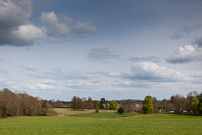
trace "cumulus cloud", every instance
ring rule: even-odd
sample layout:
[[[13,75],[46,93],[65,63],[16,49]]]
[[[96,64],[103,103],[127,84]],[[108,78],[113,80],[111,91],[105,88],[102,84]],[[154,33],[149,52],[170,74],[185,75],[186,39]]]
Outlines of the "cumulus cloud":
[[[46,31],[42,28],[37,27],[30,23],[29,20],[30,17],[32,12],[32,1],[30,0],[20,0],[16,1],[12,0],[0,0],[0,44],[1,46],[5,45],[16,46],[25,46],[33,44],[35,40],[39,39],[40,38],[44,38],[46,34]]]
[[[191,33],[196,30],[202,27],[202,24],[196,24],[198,25],[190,26],[184,26],[181,30],[177,31],[171,35],[170,36],[171,39],[180,39]]]
[[[87,22],[88,23],[83,23],[79,21],[74,20],[71,18],[62,15],[58,15],[53,12],[44,12],[42,13],[40,18],[39,18],[44,26],[40,27],[38,27],[31,23],[29,20],[32,14],[33,9],[33,5],[31,0],[0,0],[0,46],[4,46],[7,45],[11,46],[18,47],[28,46],[34,44],[36,40],[43,38],[50,37],[49,39],[52,39],[58,41],[62,38],[69,39],[73,36],[80,37],[86,37],[96,32],[97,30],[96,26],[94,24]]]
[[[130,57],[129,60],[136,62],[141,62],[145,61],[152,62],[160,62],[161,60],[161,58],[160,57],[152,56],[140,56],[136,57]]]
[[[170,56],[165,58],[166,61],[170,63],[182,63],[194,61],[202,60],[202,48],[196,48],[198,47],[194,48],[193,46],[189,45],[185,45],[184,47],[179,47],[178,51],[174,53],[174,54]]]
[[[110,52],[108,48],[95,48],[93,49],[88,53],[87,58],[99,61],[102,61],[108,59],[118,59],[119,57],[119,55],[113,54]]]
[[[189,79],[188,77],[184,75],[179,72],[172,69],[167,69],[167,68],[163,66],[161,67],[152,62],[142,62],[138,63],[134,63],[127,72],[123,73],[123,77],[129,79],[135,80],[139,80],[156,81],[165,82],[163,81],[171,82],[184,81],[188,81]]]
[[[19,40],[24,41],[25,44],[31,44],[37,39],[41,38],[45,38],[46,36],[46,30],[42,28],[39,28],[31,24],[25,24],[27,25],[22,25],[18,26],[18,28],[16,30],[12,31],[12,34],[14,38],[15,36],[16,40],[21,41]]]
[[[78,37],[85,37],[91,35],[91,34],[96,32],[97,30],[95,25],[91,23],[83,23],[79,21],[76,21],[71,18],[67,17],[63,15],[57,14],[54,13],[54,11],[52,12],[43,12],[40,18],[40,19],[45,27],[47,28],[48,32],[48,36],[52,38],[58,37],[62,37],[69,38],[74,35],[75,35]]]

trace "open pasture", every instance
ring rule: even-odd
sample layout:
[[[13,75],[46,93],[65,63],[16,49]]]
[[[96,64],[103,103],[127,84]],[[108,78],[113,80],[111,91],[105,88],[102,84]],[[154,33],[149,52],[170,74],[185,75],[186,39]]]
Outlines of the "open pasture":
[[[81,111],[75,110],[77,111],[67,108],[56,108],[52,109],[56,112],[57,112],[58,115],[62,115],[66,116],[67,115],[80,114],[87,113],[91,113],[95,112],[95,109],[91,109],[89,110],[87,109],[83,111]],[[99,112],[118,112],[115,110],[99,110]]]
[[[92,118],[67,116],[61,117],[57,116],[35,117],[22,117],[14,118],[0,119],[0,135],[20,135],[24,134],[29,135],[33,135],[37,134],[44,135],[59,135],[57,134],[64,135],[92,135],[101,135],[105,134],[112,135],[133,135],[131,134],[138,135],[143,135],[141,134],[150,135],[166,135],[170,134],[175,135],[186,135],[190,134],[197,135],[201,135],[202,133],[201,124],[202,126],[202,117],[200,116],[183,115],[169,114],[153,114],[145,115],[137,115],[125,117],[115,118]]]

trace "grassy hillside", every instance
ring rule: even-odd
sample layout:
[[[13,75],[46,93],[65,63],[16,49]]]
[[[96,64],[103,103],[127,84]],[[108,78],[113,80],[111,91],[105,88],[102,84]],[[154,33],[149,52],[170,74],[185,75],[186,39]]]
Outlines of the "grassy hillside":
[[[125,135],[133,134],[137,135],[138,134],[143,135],[141,134],[154,135],[166,135],[170,134],[175,135],[189,135],[187,134],[201,135],[202,133],[201,127],[202,123],[202,117],[200,116],[179,115],[173,114],[152,114],[148,115],[140,115],[127,117],[113,118],[104,118],[106,119],[98,118],[92,118],[74,117],[66,116],[62,117],[58,116],[34,117],[24,117],[14,118],[0,119],[0,134],[5,135],[20,135],[24,134],[29,135],[31,134],[50,135],[66,134],[71,135],[95,135],[93,134],[100,135],[106,134],[111,135],[120,135],[127,134]],[[110,114],[116,114],[112,113]]]

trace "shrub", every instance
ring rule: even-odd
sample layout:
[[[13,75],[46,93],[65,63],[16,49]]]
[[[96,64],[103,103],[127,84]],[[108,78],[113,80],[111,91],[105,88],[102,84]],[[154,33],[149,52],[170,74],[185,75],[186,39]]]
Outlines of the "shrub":
[[[119,115],[120,114],[124,113],[124,110],[121,106],[118,110]]]

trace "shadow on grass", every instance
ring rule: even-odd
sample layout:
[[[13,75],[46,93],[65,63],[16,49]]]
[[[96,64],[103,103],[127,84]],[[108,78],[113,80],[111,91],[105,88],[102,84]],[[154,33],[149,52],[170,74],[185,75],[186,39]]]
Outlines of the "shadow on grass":
[[[173,115],[182,116],[202,116],[201,114],[193,114],[187,113],[183,113],[175,114],[177,113],[172,113]],[[168,114],[169,114],[169,113],[168,112]]]
[[[68,115],[71,116],[76,117],[80,117],[95,118],[116,118],[127,117],[136,116],[140,114],[138,113],[126,113],[120,114],[116,112],[105,112],[107,113],[103,112],[101,113],[86,113],[80,114]]]

